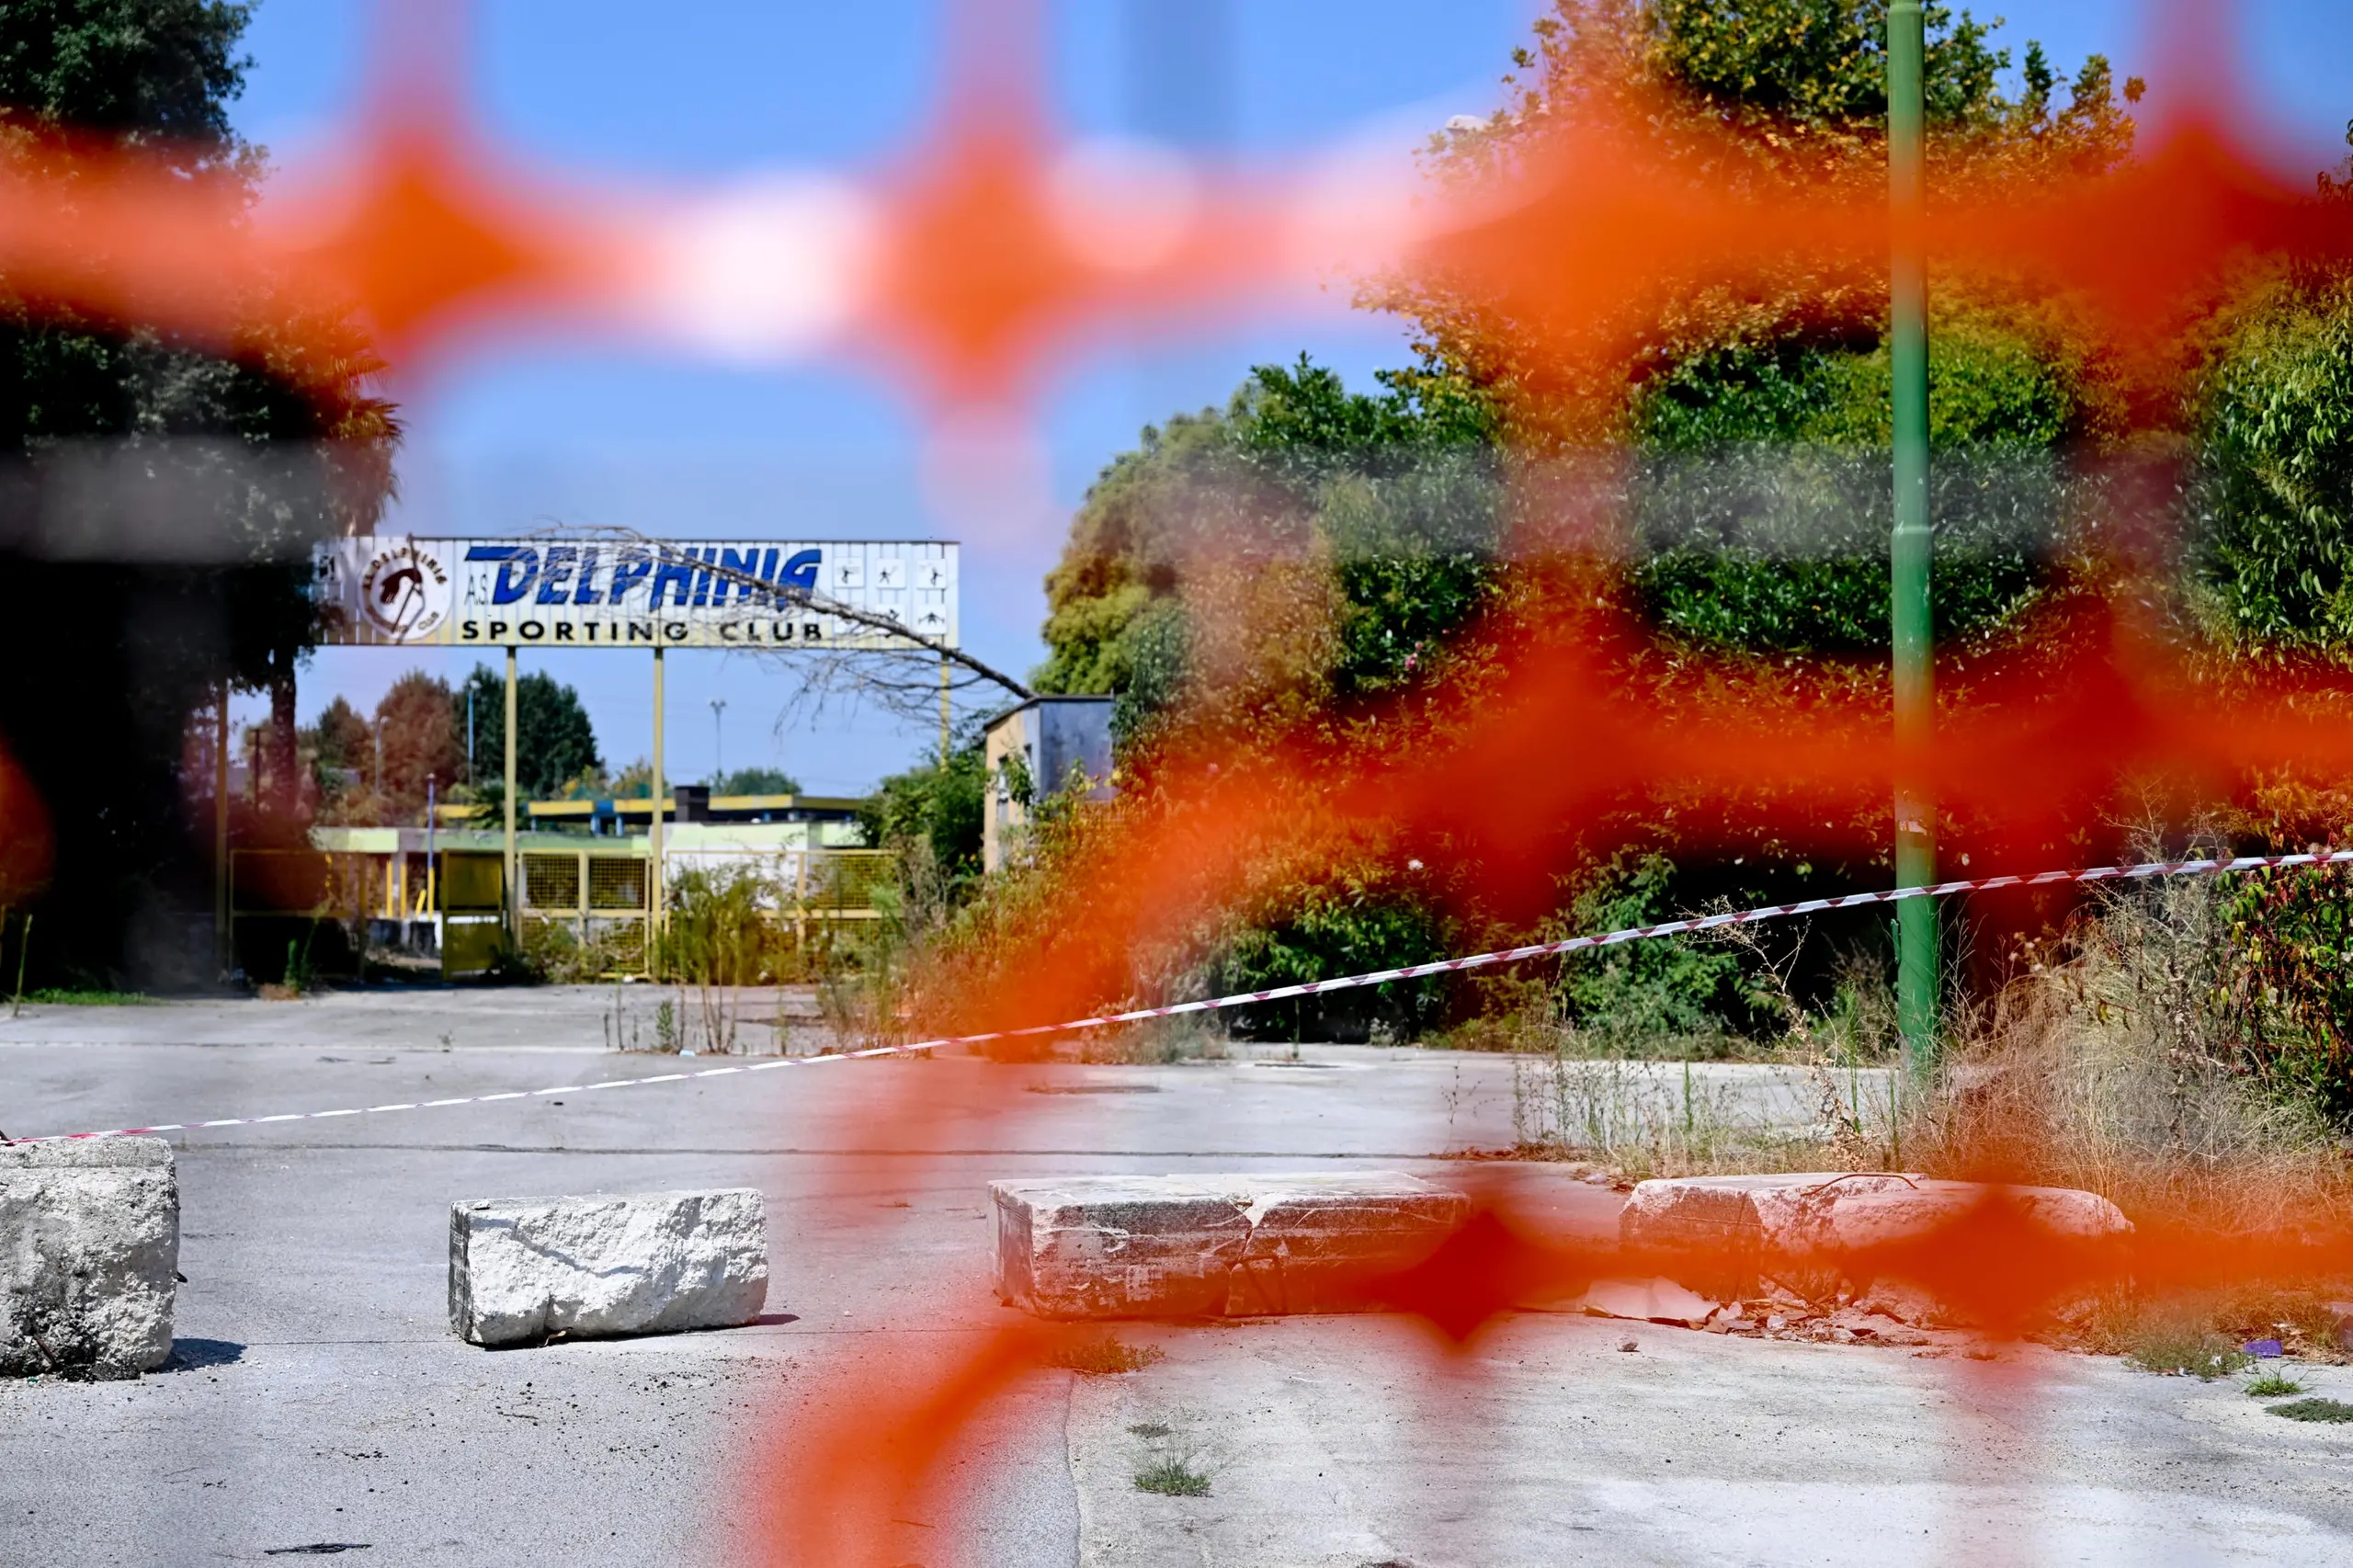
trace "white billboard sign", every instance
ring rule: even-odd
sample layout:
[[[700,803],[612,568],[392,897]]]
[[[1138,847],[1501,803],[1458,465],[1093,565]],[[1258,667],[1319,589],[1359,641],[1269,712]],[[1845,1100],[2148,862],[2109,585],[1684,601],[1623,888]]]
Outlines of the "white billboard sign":
[[[316,596],[327,611],[329,643],[365,645],[900,649],[915,644],[889,628],[901,625],[926,640],[955,646],[958,639],[958,544],[940,541],[571,540],[557,539],[432,539],[374,535],[321,544],[315,555]],[[887,623],[878,627],[836,609],[855,610]]]

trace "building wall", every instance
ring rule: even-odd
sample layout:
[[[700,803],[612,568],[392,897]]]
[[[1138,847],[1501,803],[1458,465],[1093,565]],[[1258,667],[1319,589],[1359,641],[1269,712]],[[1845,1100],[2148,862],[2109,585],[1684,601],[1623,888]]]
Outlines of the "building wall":
[[[1039,797],[1065,786],[1075,768],[1094,782],[1086,798],[1109,800],[1112,755],[1110,726],[1113,699],[1106,696],[1037,698],[996,718],[984,732],[983,755],[987,776],[983,817],[983,867],[991,872],[1003,868],[1029,819],[1029,808],[1014,797],[1011,763],[1017,757]]]

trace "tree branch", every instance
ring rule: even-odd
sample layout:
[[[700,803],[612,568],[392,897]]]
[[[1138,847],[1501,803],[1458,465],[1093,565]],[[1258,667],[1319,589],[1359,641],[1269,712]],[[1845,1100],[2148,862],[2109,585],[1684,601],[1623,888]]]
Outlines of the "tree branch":
[[[856,607],[814,592],[781,587],[745,571],[712,563],[700,563],[715,581],[729,582],[776,596],[779,599],[904,639],[916,648],[931,652],[999,687],[1024,702],[1037,695],[1024,684],[968,652],[938,640],[921,635],[892,617]],[[568,538],[586,537],[652,547],[661,542],[632,529],[617,527],[554,529]],[[910,650],[835,650],[826,651],[843,654],[863,652],[895,653]]]

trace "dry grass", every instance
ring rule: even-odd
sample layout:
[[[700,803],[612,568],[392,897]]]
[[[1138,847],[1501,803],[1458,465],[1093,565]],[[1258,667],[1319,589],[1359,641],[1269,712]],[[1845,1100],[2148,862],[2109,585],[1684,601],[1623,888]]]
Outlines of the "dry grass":
[[[1707,1054],[1780,1068],[1809,1104],[1800,1118],[1761,1110],[1756,1094],[1744,1096],[1715,1074],[1695,1073],[1693,1062],[1624,1055],[1614,1037],[1561,1022],[1559,1009],[1540,996],[1489,1028],[1480,1049],[1514,1041],[1513,1116],[1517,1148],[1528,1157],[1591,1159],[1624,1177],[1798,1170],[1897,1169],[1904,1158],[1905,1116],[1885,1066],[1893,1060],[1893,1007],[1883,973],[1850,965],[1828,1014],[1816,1016],[1799,1004],[1791,986],[1798,948],[1769,950],[1752,929],[1733,926],[1705,938],[1744,949],[1756,992],[1778,1011],[1785,1030],[1780,1039]]]
[[[1515,1067],[1514,1123],[1523,1155],[1589,1158],[1623,1176],[1812,1169],[1903,1169],[2086,1189],[2105,1195],[2139,1221],[2193,1226],[2225,1234],[2309,1234],[2353,1226],[2353,1174],[2343,1140],[2311,1106],[2270,1088],[2245,1066],[2250,1055],[2222,999],[2230,954],[2221,915],[2225,890],[2211,878],[2179,878],[2112,889],[2045,961],[1952,1031],[1938,1080],[1915,1089],[1858,1064],[1893,1059],[1883,977],[1851,980],[1829,1017],[1809,1014],[1789,995],[1785,969],[1758,949],[1747,967],[1780,1002],[1786,1031],[1775,1055],[1811,1075],[1819,1107],[1812,1126],[1776,1128],[1680,1064],[1623,1060],[1540,1010],[1517,1028],[1493,1027],[1522,1050]],[[2249,1280],[2234,1289],[2160,1295],[2125,1288],[2083,1301],[2064,1314],[2061,1341],[2164,1372],[2212,1378],[2244,1366],[2243,1342],[2275,1336],[2301,1358],[2342,1361],[2338,1306],[2353,1300],[2353,1279]]]
[[[1139,1370],[1165,1359],[1165,1352],[1155,1346],[1131,1346],[1113,1335],[1107,1333],[1077,1338],[1063,1344],[1048,1356],[1046,1365],[1088,1376],[1118,1375]]]
[[[1540,1054],[1521,1054],[1513,1061],[1512,1111],[1516,1151],[1526,1158],[1587,1160],[1624,1178],[1738,1172],[1891,1168],[1891,1147],[1899,1143],[1883,1074],[1784,1062],[1812,1077],[1813,1119],[1798,1123],[1761,1113],[1733,1087],[1683,1062],[1662,1062],[1585,1054],[1574,1039]]]
[[[1194,1014],[1113,1026],[1085,1031],[1056,1044],[1055,1054],[1095,1064],[1163,1064],[1184,1061],[1222,1061],[1229,1055],[1227,1036],[1214,1015]]]
[[[2102,1193],[2131,1213],[2156,1213],[2234,1231],[2292,1230],[2353,1221],[2353,1188],[2336,1134],[2310,1107],[2269,1092],[2244,1069],[2244,1056],[2219,1006],[2225,947],[2218,916],[2220,891],[2212,880],[2179,878],[2117,891],[2071,934],[2063,961],[2029,975],[1961,1033],[1938,1093],[1922,1102],[1906,1132],[1916,1161],[1945,1175],[1985,1172]]]

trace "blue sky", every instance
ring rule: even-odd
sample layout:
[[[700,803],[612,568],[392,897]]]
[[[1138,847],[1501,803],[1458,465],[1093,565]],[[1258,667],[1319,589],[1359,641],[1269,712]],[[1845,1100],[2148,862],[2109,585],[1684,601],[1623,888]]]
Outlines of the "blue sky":
[[[965,537],[964,640],[999,665],[1025,671],[1041,656],[1042,584],[1069,510],[1097,471],[1149,420],[1223,399],[1253,363],[1310,352],[1356,381],[1405,356],[1396,324],[1351,311],[1337,294],[1173,347],[1109,343],[1064,369],[1041,407],[1055,506],[1034,526],[982,538],[931,510],[918,479],[919,425],[892,388],[847,365],[745,370],[597,341],[488,346],[425,382],[396,385],[410,426],[393,527],[421,534],[485,534],[573,522],[705,538]],[[478,0],[471,44],[473,108],[489,134],[534,161],[580,173],[689,188],[774,171],[875,165],[921,133],[940,81],[943,7],[913,0]],[[1394,147],[1401,161],[1428,127],[1487,107],[1535,8],[1519,0],[1066,0],[1047,6],[1055,109],[1073,129],[1214,136],[1244,159],[1278,158],[1348,136]],[[710,769],[716,740],[709,699],[726,699],[725,763],[785,766],[814,793],[856,793],[929,747],[927,733],[837,709],[778,724],[798,685],[790,669],[711,652],[670,660],[669,772],[690,780]],[[261,0],[247,41],[255,64],[236,116],[241,130],[290,163],[335,131],[365,82],[369,6],[354,0]],[[2353,104],[2353,0],[2266,0],[2239,7],[2243,55],[2259,103],[2315,166],[2334,158]],[[2015,0],[1997,7],[2013,47],[2040,38],[2063,69],[2097,49],[2129,73],[2152,68],[2137,0]],[[650,743],[650,661],[631,652],[525,654],[581,690],[612,765],[644,755]],[[339,691],[365,709],[415,660],[384,650],[325,650],[303,673],[305,719]],[[1209,92],[1175,69],[1137,83],[1138,17],[1223,15],[1225,47],[1198,28],[1152,34],[1151,59],[1215,62]],[[449,655],[451,679],[472,660]]]

